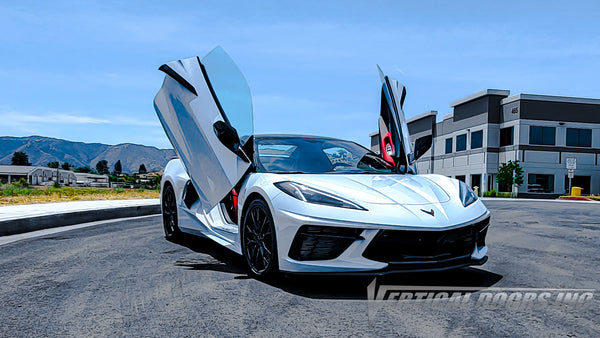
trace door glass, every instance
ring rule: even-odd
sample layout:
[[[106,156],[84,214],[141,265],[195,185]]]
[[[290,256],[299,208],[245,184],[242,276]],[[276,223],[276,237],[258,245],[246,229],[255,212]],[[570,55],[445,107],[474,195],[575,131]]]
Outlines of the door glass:
[[[225,114],[224,119],[230,123],[237,131],[238,135],[243,143],[249,136],[253,135],[253,112],[251,94],[247,83],[243,75],[228,54],[221,47],[217,47],[201,60],[206,72],[213,90],[222,109]]]
[[[380,117],[379,124],[380,137],[382,145],[382,155],[384,159],[392,164],[402,172],[410,171],[414,172],[415,168],[410,166],[414,161],[414,156],[411,144],[407,123],[402,109],[405,93],[404,87],[397,81],[386,76],[380,71],[380,75],[382,79],[382,96]]]

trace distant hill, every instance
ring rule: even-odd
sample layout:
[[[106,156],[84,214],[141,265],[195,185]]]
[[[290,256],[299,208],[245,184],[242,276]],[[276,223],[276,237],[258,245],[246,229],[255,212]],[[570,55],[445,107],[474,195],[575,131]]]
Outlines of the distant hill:
[[[107,160],[112,172],[116,161],[121,160],[123,172],[130,173],[137,172],[140,164],[144,164],[148,171],[157,171],[163,169],[167,162],[176,155],[173,149],[159,149],[155,147],[128,143],[113,145],[109,145],[97,143],[90,143],[76,142],[53,138],[39,136],[21,137],[6,137],[0,137],[0,164],[10,164],[14,152],[19,151],[27,153],[30,162],[34,165],[46,166],[50,162],[57,161],[61,163],[67,162],[76,167],[88,166],[94,170],[99,160]]]

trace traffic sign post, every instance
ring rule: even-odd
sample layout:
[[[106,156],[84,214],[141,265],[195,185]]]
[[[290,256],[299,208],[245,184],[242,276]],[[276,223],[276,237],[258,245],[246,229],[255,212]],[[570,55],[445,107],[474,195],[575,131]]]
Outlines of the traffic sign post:
[[[568,169],[569,188],[568,192],[570,196],[571,195],[572,185],[572,180],[574,177],[574,172],[576,168],[576,164],[577,164],[576,158],[566,158],[566,169]]]
[[[513,182],[511,189],[512,195],[514,197],[516,197],[515,187],[516,185],[516,181],[515,183],[516,177],[516,171],[517,170],[513,169],[512,174],[512,178],[513,178],[512,182]]]

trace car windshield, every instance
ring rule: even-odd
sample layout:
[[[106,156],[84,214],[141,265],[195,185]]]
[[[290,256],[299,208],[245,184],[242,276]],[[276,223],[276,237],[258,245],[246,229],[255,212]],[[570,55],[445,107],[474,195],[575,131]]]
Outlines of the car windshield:
[[[373,173],[380,174],[393,173],[393,169],[387,162],[371,151],[353,142],[326,138],[294,137],[256,137],[256,144],[259,172],[280,173],[302,173],[321,174],[325,173],[336,174],[365,173]]]

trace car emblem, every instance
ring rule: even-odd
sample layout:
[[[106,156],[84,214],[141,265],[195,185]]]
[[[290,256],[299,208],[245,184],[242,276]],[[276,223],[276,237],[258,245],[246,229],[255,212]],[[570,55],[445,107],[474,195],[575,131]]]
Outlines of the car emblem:
[[[423,211],[423,212],[428,214],[432,216],[434,216],[434,210],[432,209],[429,211],[422,209],[420,210]]]

